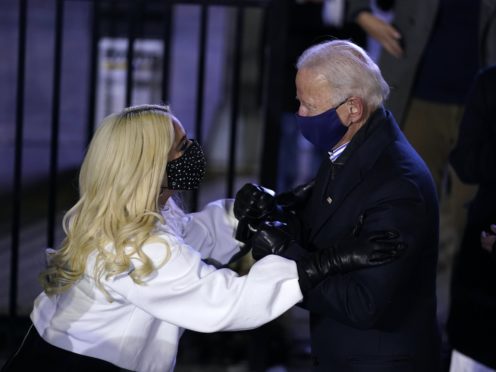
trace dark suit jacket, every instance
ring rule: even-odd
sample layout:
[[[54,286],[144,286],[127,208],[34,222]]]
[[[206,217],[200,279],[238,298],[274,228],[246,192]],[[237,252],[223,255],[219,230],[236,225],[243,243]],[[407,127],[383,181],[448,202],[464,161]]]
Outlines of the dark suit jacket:
[[[408,247],[405,253],[393,263],[329,277],[308,293],[303,306],[310,310],[312,352],[316,371],[395,371],[438,371],[439,337],[437,328],[435,283],[438,248],[438,201],[430,174],[426,166],[404,137],[391,114],[380,107],[355,136],[333,167],[327,158],[318,172],[314,189],[301,214],[304,233],[302,244],[309,250],[327,249],[338,239],[378,230],[396,230]]]

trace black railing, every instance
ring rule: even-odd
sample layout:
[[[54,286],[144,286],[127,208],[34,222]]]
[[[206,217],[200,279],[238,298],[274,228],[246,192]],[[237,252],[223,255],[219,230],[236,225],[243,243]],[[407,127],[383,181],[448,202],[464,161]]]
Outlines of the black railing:
[[[276,184],[280,104],[278,97],[282,83],[281,70],[285,32],[285,16],[286,0],[131,0],[123,1],[101,0],[53,0],[53,37],[52,86],[46,91],[51,92],[49,167],[47,175],[48,189],[47,224],[46,239],[47,247],[55,245],[60,208],[57,204],[59,189],[59,171],[62,90],[64,57],[65,15],[68,3],[87,3],[91,23],[88,28],[89,52],[86,82],[87,91],[85,128],[82,143],[87,146],[94,131],[97,102],[98,76],[98,45],[102,37],[110,35],[126,38],[128,43],[126,59],[127,63],[125,79],[125,106],[133,103],[133,77],[134,45],[138,37],[145,37],[149,32],[163,41],[161,95],[162,102],[169,102],[170,75],[172,51],[174,8],[179,5],[199,6],[198,54],[194,118],[195,137],[202,143],[204,130],[203,125],[205,113],[205,80],[208,72],[206,63],[209,17],[209,10],[213,7],[228,7],[232,9],[235,17],[229,90],[229,132],[227,147],[226,197],[233,197],[237,172],[236,153],[239,121],[241,113],[242,69],[243,61],[242,54],[246,12],[250,7],[262,10],[264,19],[259,61],[260,78],[258,90],[261,97],[257,102],[262,113],[262,160],[259,166],[259,181],[272,188]],[[19,252],[22,217],[21,202],[24,187],[22,174],[25,120],[26,65],[28,14],[31,3],[27,0],[18,0],[18,49],[15,116],[15,148],[13,162],[13,176],[12,189],[9,193],[12,205],[10,237],[10,275],[8,316],[18,317],[18,300]],[[192,209],[198,205],[198,194],[192,194]],[[155,25],[152,31],[145,29],[150,24]],[[81,57],[81,63],[85,63],[86,58]],[[270,19],[277,19],[277,22],[269,22]]]
[[[57,207],[56,203],[58,171],[59,138],[60,124],[61,81],[62,61],[62,52],[63,24],[64,0],[56,0],[55,15],[54,49],[53,80],[52,89],[51,130],[50,153],[48,213],[47,236],[47,247],[53,247],[55,240],[56,211]]]
[[[23,138],[24,128],[24,98],[26,54],[27,7],[27,0],[19,0],[19,6],[18,57],[16,108],[16,118],[14,169],[14,174],[12,194],[12,212],[11,245],[10,275],[9,308],[9,314],[13,316],[17,315],[17,282],[18,274],[19,244],[21,205],[22,177]]]

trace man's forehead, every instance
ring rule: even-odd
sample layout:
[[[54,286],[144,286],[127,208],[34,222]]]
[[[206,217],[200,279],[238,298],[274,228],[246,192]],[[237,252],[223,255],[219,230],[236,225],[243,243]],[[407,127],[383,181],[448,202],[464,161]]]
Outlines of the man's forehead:
[[[327,86],[329,85],[327,77],[322,73],[319,71],[307,69],[305,70],[300,70],[297,75],[296,80],[296,81],[300,81],[301,83],[314,85],[315,86]]]

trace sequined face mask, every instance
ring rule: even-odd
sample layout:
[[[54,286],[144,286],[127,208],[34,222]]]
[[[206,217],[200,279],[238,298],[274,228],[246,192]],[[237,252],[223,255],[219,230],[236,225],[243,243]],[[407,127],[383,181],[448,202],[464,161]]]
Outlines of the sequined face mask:
[[[174,190],[192,190],[197,189],[205,174],[206,162],[203,151],[200,145],[196,140],[192,140],[192,144],[187,148],[183,155],[178,158],[168,162],[166,167],[167,179],[167,189]]]

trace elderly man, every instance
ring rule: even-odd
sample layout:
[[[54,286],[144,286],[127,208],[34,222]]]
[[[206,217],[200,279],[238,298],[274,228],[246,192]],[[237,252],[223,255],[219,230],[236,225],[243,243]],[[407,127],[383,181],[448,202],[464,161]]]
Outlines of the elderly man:
[[[254,184],[246,184],[236,195],[235,213],[240,221],[238,237],[251,245],[254,257],[258,259],[268,254],[277,254],[301,260],[310,252],[332,249],[340,239],[356,238],[357,244],[369,244],[380,231],[391,231],[408,246],[402,257],[390,264],[330,276],[307,293],[302,306],[309,310],[314,371],[423,371],[438,371],[440,342],[436,318],[436,298],[435,289],[438,237],[438,203],[432,178],[425,164],[405,138],[391,114],[381,106],[390,91],[378,67],[360,47],[348,41],[334,40],[308,48],[298,59],[296,76],[297,96],[300,103],[297,118],[303,135],[318,148],[329,153],[329,157],[323,162],[313,183],[273,197],[270,191]]]

